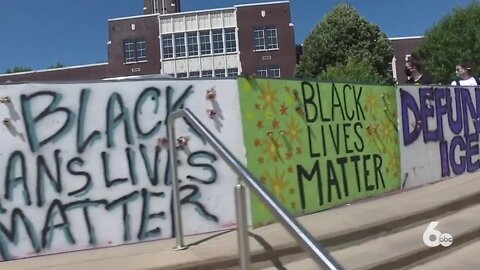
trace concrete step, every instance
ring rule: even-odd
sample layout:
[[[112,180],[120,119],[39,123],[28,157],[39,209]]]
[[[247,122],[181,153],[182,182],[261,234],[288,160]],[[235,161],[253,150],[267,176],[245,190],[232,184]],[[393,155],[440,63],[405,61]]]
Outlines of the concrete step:
[[[423,234],[426,229],[428,224],[418,226],[402,231],[367,241],[358,245],[354,245],[340,250],[335,251],[331,254],[347,269],[395,269],[407,267],[416,263],[420,260],[424,260],[434,256],[438,256],[451,252],[461,245],[480,237],[480,204],[478,204],[463,210],[438,219],[439,225],[435,228],[443,233],[448,233],[452,235],[454,239],[453,244],[448,247],[439,247],[433,248],[429,247],[423,243]],[[319,269],[315,262],[309,258],[284,265],[284,268],[276,267],[263,268],[268,270],[279,269]],[[476,261],[480,264],[480,256]],[[451,269],[464,269],[456,267]]]
[[[345,206],[297,218],[323,245],[332,251],[363,243],[394,232],[400,232],[418,225],[425,230],[426,224],[433,219],[471,206],[480,201],[480,174],[472,174],[403,192],[397,192],[384,197],[357,202],[349,206]],[[48,270],[107,269],[125,270],[164,269],[174,270],[179,269],[222,269],[238,266],[237,237],[235,230],[187,237],[185,242],[191,246],[185,251],[173,251],[174,239],[150,242],[130,245],[47,256],[0,263],[0,269],[5,270],[38,269]],[[265,262],[278,265],[281,257],[284,264],[289,262],[283,258],[295,260],[302,256],[300,247],[279,223],[250,230],[250,241],[252,261],[263,262],[263,266],[268,266]],[[417,240],[421,243],[421,237]],[[451,229],[447,226],[446,231]]]
[[[459,248],[453,252],[446,255],[440,257],[433,261],[430,261],[412,268],[410,269],[414,270],[426,270],[449,269],[476,270],[480,269],[480,241],[477,241]]]

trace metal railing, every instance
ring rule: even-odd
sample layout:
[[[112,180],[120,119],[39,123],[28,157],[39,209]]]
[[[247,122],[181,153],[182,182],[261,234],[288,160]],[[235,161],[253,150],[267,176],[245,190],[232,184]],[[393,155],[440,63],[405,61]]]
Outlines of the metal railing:
[[[175,119],[182,118],[188,122],[193,129],[199,133],[202,138],[210,144],[233,170],[236,174],[242,178],[249,189],[258,196],[261,201],[266,205],[278,220],[285,228],[300,244],[304,249],[315,261],[320,266],[326,269],[343,269],[340,265],[297,220],[287,212],[287,211],[259,182],[209,130],[201,122],[189,109],[182,109],[174,112],[169,115],[167,128],[170,154],[169,159],[172,179],[173,193],[173,201],[176,241],[176,250],[182,250],[187,248],[184,242],[183,227],[181,213],[178,174],[176,141],[175,128]],[[250,261],[248,247],[248,224],[246,220],[245,191],[243,185],[237,185],[235,189],[237,210],[237,220],[240,260],[241,269],[250,269]]]

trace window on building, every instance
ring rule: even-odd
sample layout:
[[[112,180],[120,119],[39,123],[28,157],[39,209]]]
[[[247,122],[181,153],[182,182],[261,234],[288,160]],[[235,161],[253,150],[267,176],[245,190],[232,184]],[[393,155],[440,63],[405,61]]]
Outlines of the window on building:
[[[226,52],[236,52],[236,36],[235,29],[233,28],[227,28],[229,29],[225,29],[225,40]]]
[[[215,72],[215,77],[225,77],[225,69],[216,69]]]
[[[266,50],[278,49],[278,35],[276,26],[269,26],[265,27],[255,27],[254,30],[254,50],[263,50],[268,49]]]
[[[261,67],[262,68],[258,68],[256,73],[258,77],[268,77],[268,72],[267,68]]]
[[[189,77],[194,78],[199,78],[200,76],[200,72],[198,71],[193,71],[189,73]]]
[[[143,61],[147,60],[146,51],[146,41],[143,39],[132,39],[128,40],[124,40],[124,62],[127,63],[131,63],[139,61]]]
[[[223,37],[223,33],[222,29],[214,29],[216,30],[212,30],[212,34],[213,52],[216,53],[223,53],[224,51]]]
[[[210,34],[210,31],[200,31],[200,46],[201,54],[203,55],[207,54],[211,54]]]
[[[234,77],[238,76],[238,68],[231,68],[227,69],[227,77]]]
[[[136,43],[136,60],[138,61],[142,61],[146,60],[146,41],[142,39],[143,40],[137,40]]]
[[[263,27],[258,27],[254,28],[254,50],[265,50],[265,36]]]
[[[183,33],[178,33],[176,34],[175,35],[175,56],[178,57],[184,57],[186,56],[185,39],[185,34]]]
[[[172,35],[170,34],[164,34],[166,35],[162,35],[163,58],[167,59],[169,58],[173,58],[174,54],[173,45]]]
[[[177,78],[187,78],[187,73],[185,72],[181,72],[183,73],[177,73]]]
[[[269,26],[265,28],[266,32],[266,41],[267,49],[278,49],[278,45],[277,30],[275,26]]]
[[[198,45],[197,32],[189,32],[191,33],[187,33],[187,39],[188,55],[190,56],[194,56],[198,55]]]
[[[278,66],[272,66],[271,68],[270,66],[269,73],[269,77],[279,78],[281,76],[280,71],[280,67]]]
[[[125,41],[124,42],[124,62],[127,63],[135,62],[135,44],[133,40],[127,40]]]
[[[206,70],[202,71],[202,77],[213,77],[212,72],[212,70]]]

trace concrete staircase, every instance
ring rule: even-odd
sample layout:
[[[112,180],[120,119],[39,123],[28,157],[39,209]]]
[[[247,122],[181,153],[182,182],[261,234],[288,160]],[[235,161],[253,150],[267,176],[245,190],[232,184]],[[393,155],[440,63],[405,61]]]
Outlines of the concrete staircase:
[[[298,219],[332,254],[345,269],[480,269],[480,174],[470,174],[412,190],[397,192],[307,216]],[[235,230],[187,237],[186,242],[191,245],[186,251],[173,251],[174,239],[110,248],[64,254],[0,263],[0,270],[36,269],[51,270],[109,269],[124,270],[157,269],[238,269],[237,238]],[[250,244],[254,269],[319,269],[300,248],[279,223],[268,226],[250,230]],[[454,240],[450,247],[428,247],[423,242],[423,234],[431,221],[439,221],[436,229],[443,233],[450,233]]]

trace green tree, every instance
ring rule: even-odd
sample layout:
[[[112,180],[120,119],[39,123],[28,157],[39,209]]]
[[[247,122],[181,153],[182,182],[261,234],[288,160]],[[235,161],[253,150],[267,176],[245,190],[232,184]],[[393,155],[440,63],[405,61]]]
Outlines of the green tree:
[[[57,64],[48,67],[48,69],[53,69],[65,67],[65,65],[59,62],[55,63]]]
[[[455,66],[459,63],[464,63],[471,64],[474,71],[480,69],[480,5],[478,1],[474,1],[464,8],[457,7],[448,15],[443,18],[435,25],[426,32],[423,39],[417,48],[414,53],[425,59],[429,72],[435,77],[438,82],[449,84],[455,79]]]
[[[349,60],[351,63],[362,62],[366,62],[370,64],[376,72],[381,76],[382,80],[387,81],[391,80],[391,73],[388,68],[393,56],[393,50],[391,44],[386,35],[380,30],[378,26],[370,23],[365,19],[359,15],[352,5],[344,3],[336,5],[333,11],[326,15],[324,19],[316,26],[306,39],[304,43],[304,52],[297,70],[297,76],[307,78],[313,78],[318,76],[329,67],[335,67],[336,65],[345,66]]]
[[[350,58],[346,64],[341,63],[334,66],[330,66],[317,77],[319,80],[326,81],[344,82],[353,83],[364,83],[381,84],[385,84],[391,82],[387,79],[382,77],[374,68],[369,62],[365,60],[361,60]]]
[[[30,71],[33,69],[30,67],[15,66],[15,67],[7,69],[6,72],[8,74],[12,73],[16,73]]]

